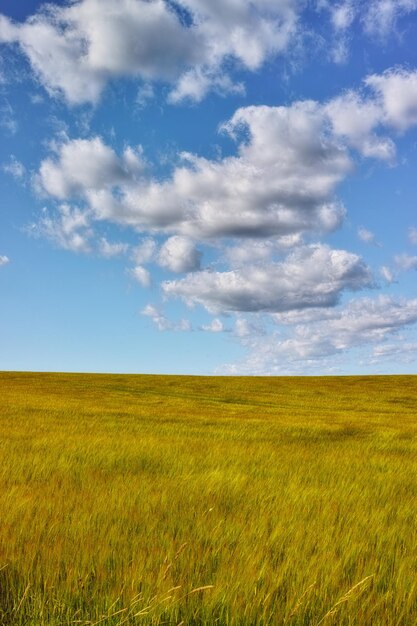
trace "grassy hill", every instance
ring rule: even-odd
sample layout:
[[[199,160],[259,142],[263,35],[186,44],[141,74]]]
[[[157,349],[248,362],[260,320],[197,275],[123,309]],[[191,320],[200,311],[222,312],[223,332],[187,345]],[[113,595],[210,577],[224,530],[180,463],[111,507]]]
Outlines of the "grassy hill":
[[[417,377],[279,378],[229,378],[0,373],[0,622],[3,626],[82,624],[113,626],[140,624],[225,625],[356,626],[415,625],[417,621]]]

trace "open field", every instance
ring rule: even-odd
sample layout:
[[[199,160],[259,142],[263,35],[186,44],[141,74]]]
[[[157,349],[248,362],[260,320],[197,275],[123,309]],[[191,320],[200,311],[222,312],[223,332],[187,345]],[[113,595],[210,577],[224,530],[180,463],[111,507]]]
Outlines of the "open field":
[[[0,377],[0,622],[4,626],[76,624],[130,625],[135,624],[301,625],[414,626],[417,622],[417,377],[304,378],[213,378],[2,373]]]

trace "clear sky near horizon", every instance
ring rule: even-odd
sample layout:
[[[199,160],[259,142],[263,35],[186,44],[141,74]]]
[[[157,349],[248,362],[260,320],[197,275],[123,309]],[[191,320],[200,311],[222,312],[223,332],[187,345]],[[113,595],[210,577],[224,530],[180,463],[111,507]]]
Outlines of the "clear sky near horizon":
[[[0,369],[195,374],[354,374],[417,373],[417,0],[309,0],[79,0],[51,2],[0,0]]]

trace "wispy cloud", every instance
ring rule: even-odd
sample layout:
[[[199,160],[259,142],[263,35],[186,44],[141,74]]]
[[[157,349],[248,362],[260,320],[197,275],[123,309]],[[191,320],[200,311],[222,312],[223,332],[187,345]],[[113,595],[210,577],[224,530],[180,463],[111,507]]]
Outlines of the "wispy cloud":
[[[2,170],[17,180],[23,180],[26,174],[26,169],[24,165],[13,155],[11,155],[9,161],[3,164]]]
[[[277,330],[262,337],[253,333],[240,339],[247,350],[247,357],[242,362],[229,365],[224,371],[229,373],[254,374],[306,373],[312,371],[317,366],[321,372],[328,371],[335,366],[337,356],[353,349],[372,349],[364,359],[370,364],[378,358],[386,358],[390,356],[397,362],[404,354],[407,359],[411,356],[407,342],[402,340],[393,352],[388,342],[400,332],[417,323],[417,300],[395,300],[386,296],[380,296],[374,299],[362,298],[330,311],[318,309],[275,316]],[[411,355],[416,359],[417,353]]]
[[[192,327],[190,321],[185,319],[182,319],[178,321],[172,321],[167,318],[159,309],[152,305],[148,303],[143,310],[142,308],[141,315],[142,315],[151,319],[153,323],[159,331],[171,331],[176,332],[187,331],[191,331]]]

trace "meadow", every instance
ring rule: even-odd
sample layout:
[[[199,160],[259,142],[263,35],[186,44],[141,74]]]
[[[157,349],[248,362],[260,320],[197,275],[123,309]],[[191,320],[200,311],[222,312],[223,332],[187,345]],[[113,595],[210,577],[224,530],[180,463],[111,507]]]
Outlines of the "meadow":
[[[417,624],[417,377],[239,378],[0,373],[0,625],[5,626],[104,625],[171,625],[400,626]]]

